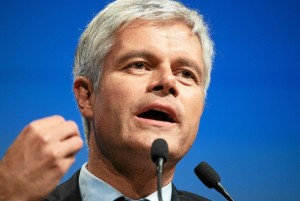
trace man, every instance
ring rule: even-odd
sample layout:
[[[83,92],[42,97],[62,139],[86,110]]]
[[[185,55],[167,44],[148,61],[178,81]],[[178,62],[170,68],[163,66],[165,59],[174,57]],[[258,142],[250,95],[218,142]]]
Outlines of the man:
[[[150,157],[150,149],[153,141],[158,138],[162,138],[167,141],[169,149],[169,160],[164,164],[163,185],[163,200],[208,200],[199,196],[189,193],[176,190],[172,183],[176,165],[187,152],[193,143],[197,133],[201,115],[203,111],[205,96],[209,84],[212,59],[213,55],[213,45],[208,35],[206,26],[201,16],[194,11],[188,9],[178,2],[169,0],[117,0],[109,5],[92,20],[82,35],[77,49],[74,70],[74,93],[83,118],[85,135],[89,150],[88,162],[69,180],[58,187],[45,200],[114,200],[123,196],[136,200],[144,198],[157,201],[156,170]],[[49,159],[31,168],[37,171],[35,180],[38,185],[34,186],[35,190],[25,188],[23,200],[38,200],[49,192],[67,170],[74,159],[74,155],[82,146],[76,125],[57,116],[35,121],[23,131],[19,138],[29,138],[28,130],[32,133],[38,133],[36,138],[41,141],[36,150],[43,150]],[[13,144],[0,164],[0,178],[7,178],[3,172],[10,166],[14,167],[18,161],[14,161],[12,152]],[[21,177],[21,183],[30,182],[30,178]],[[32,158],[29,151],[28,157],[34,162],[43,155]],[[40,192],[37,187],[46,185],[46,181],[50,183]],[[15,145],[23,139],[16,139]],[[43,174],[41,168],[46,169]],[[15,171],[16,176],[21,174]],[[46,178],[39,179],[41,175]]]

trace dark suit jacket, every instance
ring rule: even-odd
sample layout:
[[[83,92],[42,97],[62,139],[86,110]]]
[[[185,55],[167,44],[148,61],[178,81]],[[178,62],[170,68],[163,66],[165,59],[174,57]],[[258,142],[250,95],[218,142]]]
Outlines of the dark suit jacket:
[[[44,201],[82,201],[80,192],[79,187],[79,176],[80,170],[78,170],[71,178],[57,187]],[[173,185],[171,201],[210,201],[210,200],[192,193],[184,191],[178,191],[174,185]]]

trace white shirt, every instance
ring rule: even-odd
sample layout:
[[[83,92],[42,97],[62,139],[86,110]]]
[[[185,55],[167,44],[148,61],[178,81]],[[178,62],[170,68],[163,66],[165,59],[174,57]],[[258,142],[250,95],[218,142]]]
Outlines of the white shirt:
[[[102,180],[98,178],[92,174],[87,170],[86,165],[88,163],[84,163],[80,171],[79,180],[79,187],[81,195],[83,201],[112,201],[121,196],[123,196],[123,194]],[[169,184],[163,187],[162,190],[162,197],[163,201],[171,201],[172,189],[172,183],[169,183]],[[146,198],[151,201],[158,201],[157,192],[157,191],[146,197]]]

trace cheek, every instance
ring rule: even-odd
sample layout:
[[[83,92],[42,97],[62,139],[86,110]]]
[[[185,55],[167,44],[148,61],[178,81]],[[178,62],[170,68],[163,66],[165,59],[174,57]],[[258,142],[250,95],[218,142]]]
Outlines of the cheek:
[[[190,93],[190,94],[186,96],[185,106],[187,114],[187,115],[189,118],[189,120],[193,122],[194,121],[198,123],[202,114],[204,106],[204,94],[203,92],[199,90],[200,91],[195,91],[194,93]]]
[[[187,117],[185,122],[189,125],[186,127],[188,134],[187,138],[190,144],[193,143],[193,142],[195,138],[199,127],[200,121],[200,119],[202,115],[204,104],[204,93],[198,93],[189,93],[192,95],[187,98],[184,106],[185,106],[186,117]]]
[[[106,122],[111,124],[115,118],[119,118],[124,120],[128,119],[126,115],[130,114],[130,109],[135,102],[139,95],[137,86],[131,83],[129,79],[124,80],[122,76],[114,75],[107,75],[104,80],[102,80],[100,92],[98,96],[99,99],[98,104],[98,111],[97,112],[101,111],[107,118],[111,122]]]
[[[122,99],[126,100],[127,97],[131,97],[135,92],[134,90],[137,89],[136,83],[132,81],[126,77],[123,76],[118,74],[117,75],[111,74],[113,75],[106,76],[106,78],[102,83],[103,90],[105,90],[105,94],[109,96],[110,99]]]
[[[125,103],[127,99],[125,98],[129,95],[130,91],[130,86],[127,86],[126,82],[124,82],[115,78],[113,76],[107,77],[107,79],[103,80],[101,87],[102,86],[100,93],[101,98],[105,100],[105,107],[109,107],[112,109],[117,106],[119,106]]]
[[[101,87],[96,99],[94,107],[94,112],[95,116],[94,122],[98,140],[98,144],[107,144],[108,141],[115,141],[119,138],[118,134],[123,128],[124,121],[128,118],[128,109],[130,102],[130,97],[128,97],[128,90],[123,83],[109,77],[106,77],[107,79],[102,80]]]

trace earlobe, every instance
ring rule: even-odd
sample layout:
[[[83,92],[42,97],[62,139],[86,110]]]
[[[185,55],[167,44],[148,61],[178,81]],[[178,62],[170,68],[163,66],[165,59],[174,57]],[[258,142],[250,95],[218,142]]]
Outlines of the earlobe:
[[[84,77],[77,77],[74,82],[73,87],[74,93],[79,109],[83,116],[90,118],[93,116],[92,103],[93,92],[93,88],[92,84],[90,80]]]

